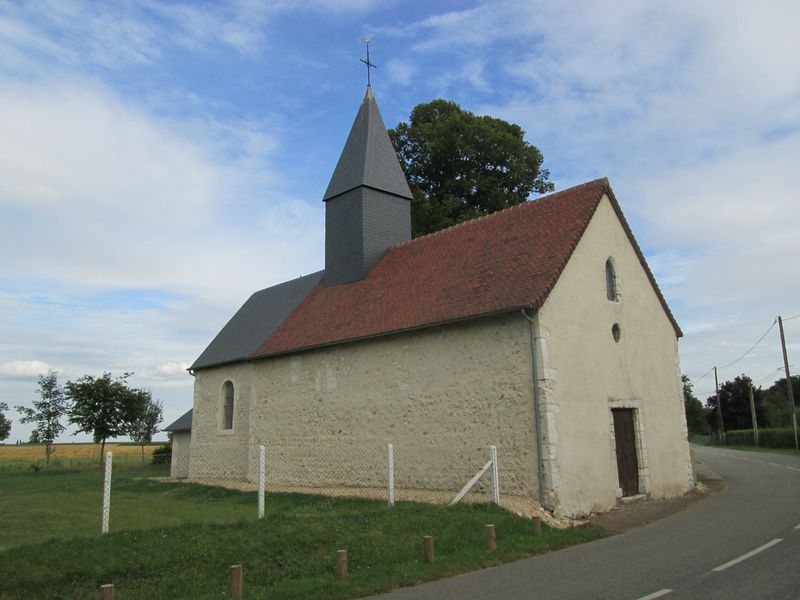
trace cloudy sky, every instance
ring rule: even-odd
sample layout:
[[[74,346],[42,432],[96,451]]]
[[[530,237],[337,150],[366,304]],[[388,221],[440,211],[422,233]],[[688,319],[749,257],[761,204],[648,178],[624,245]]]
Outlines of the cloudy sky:
[[[529,141],[541,149],[557,190],[607,175],[685,335],[681,342],[682,366],[701,394],[714,389],[710,367],[727,365],[747,352],[777,317],[800,315],[800,69],[799,2],[787,1],[558,2],[534,0],[486,2],[369,0],[240,2],[68,1],[17,2],[0,0],[0,374],[0,402],[29,405],[36,396],[36,375],[53,367],[63,382],[87,374],[135,372],[132,381],[163,401],[167,423],[192,406],[192,378],[185,370],[243,301],[254,291],[323,267],[323,194],[366,86],[361,36],[372,36],[373,87],[388,127],[406,119],[414,105],[443,96],[476,113],[498,116],[522,125]],[[779,377],[780,349],[776,326],[748,356],[720,370],[721,381],[745,372],[766,386]],[[800,318],[785,323],[790,358],[800,367]],[[12,443],[30,434],[13,413]]]

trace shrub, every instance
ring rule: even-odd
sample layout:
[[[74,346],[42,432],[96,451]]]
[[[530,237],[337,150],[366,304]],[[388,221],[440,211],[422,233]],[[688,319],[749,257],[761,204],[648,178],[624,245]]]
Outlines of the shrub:
[[[172,448],[170,444],[165,444],[158,447],[153,451],[152,455],[151,464],[157,465],[164,464],[171,464]]]

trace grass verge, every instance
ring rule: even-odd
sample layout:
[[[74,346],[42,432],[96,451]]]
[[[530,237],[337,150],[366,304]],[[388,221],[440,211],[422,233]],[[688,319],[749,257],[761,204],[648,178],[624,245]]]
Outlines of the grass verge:
[[[460,505],[452,508],[402,502],[390,511],[383,502],[292,494],[268,494],[266,519],[254,521],[256,494],[188,484],[179,484],[140,479],[143,474],[164,474],[164,467],[118,469],[112,493],[111,533],[105,536],[93,535],[99,528],[101,472],[95,469],[0,473],[0,528],[11,535],[0,555],[0,598],[94,598],[101,583],[114,583],[119,600],[153,598],[218,598],[227,595],[230,564],[244,564],[246,598],[352,598],[492,565],[603,537],[602,530],[590,527],[563,531],[545,527],[542,536],[533,537],[529,521],[492,505]],[[336,549],[348,548],[350,577],[345,581],[335,580]],[[423,535],[434,535],[436,562],[427,565],[423,559]],[[496,524],[497,551],[486,550],[485,524]]]
[[[731,445],[714,445],[709,447],[730,449],[733,450],[738,450],[754,452],[800,456],[800,451],[793,448],[770,448],[753,446]]]

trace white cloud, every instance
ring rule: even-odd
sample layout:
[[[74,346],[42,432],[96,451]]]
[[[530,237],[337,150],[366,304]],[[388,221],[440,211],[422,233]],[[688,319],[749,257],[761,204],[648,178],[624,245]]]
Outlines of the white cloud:
[[[285,222],[317,224],[320,229],[307,230],[307,243],[295,254],[309,273],[319,262],[321,223],[316,209],[296,200],[287,206],[266,161],[277,142],[248,124],[174,126],[127,104],[105,88],[58,84],[6,86],[0,93],[0,136],[17,142],[0,147],[0,214],[7,215],[0,224],[0,249],[16,258],[0,265],[0,275],[7,277],[37,277],[93,288],[167,288],[179,293],[198,293],[233,303],[252,290],[254,280],[261,282],[279,279],[287,265],[264,265],[258,256],[273,255],[296,242],[297,233],[276,228],[268,238],[257,227],[268,215],[283,213]],[[258,211],[235,231],[219,225],[231,219],[241,202],[251,202]],[[240,156],[226,156],[229,145],[238,147]],[[31,227],[16,226],[21,218]]]
[[[0,364],[0,376],[12,378],[27,378],[36,377],[39,375],[45,375],[53,367],[45,362],[37,360],[12,360]]]
[[[389,79],[391,81],[400,85],[405,86],[411,82],[417,71],[416,67],[411,61],[399,59],[393,59],[388,61],[386,67]]]
[[[156,368],[156,374],[162,376],[171,376],[178,375],[185,376],[188,368],[190,367],[190,363],[186,362],[168,362],[160,365]]]

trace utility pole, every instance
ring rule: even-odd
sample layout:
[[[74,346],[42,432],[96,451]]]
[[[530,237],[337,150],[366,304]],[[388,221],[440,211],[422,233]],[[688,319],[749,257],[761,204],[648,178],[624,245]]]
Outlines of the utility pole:
[[[777,318],[779,326],[781,345],[782,345],[783,359],[788,391],[788,397],[791,408],[792,422],[793,423],[794,435],[796,449],[800,449],[800,445],[798,445],[798,436],[796,412],[793,394],[793,388],[790,374],[787,354],[782,319],[780,315]]]
[[[749,394],[751,413],[753,427],[754,441],[755,446],[758,447],[759,445],[759,438],[757,418],[756,413],[754,399],[754,394],[752,382],[749,386]]]
[[[723,420],[720,401],[719,394],[719,389],[717,372],[717,368],[715,365],[714,369],[715,383],[715,388],[717,412],[718,443],[721,445],[724,443]]]

